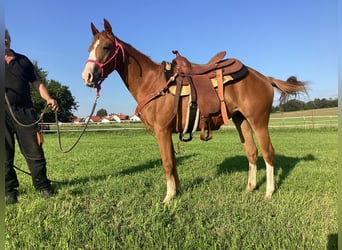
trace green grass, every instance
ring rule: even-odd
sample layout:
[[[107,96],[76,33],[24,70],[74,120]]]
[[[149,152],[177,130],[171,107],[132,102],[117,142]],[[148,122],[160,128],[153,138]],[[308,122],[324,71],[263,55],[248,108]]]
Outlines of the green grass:
[[[30,178],[26,175],[18,173],[21,185],[20,189],[19,204],[6,206],[6,249],[336,249],[337,235],[337,128],[322,128],[320,129],[271,129],[271,135],[276,152],[276,192],[271,200],[265,200],[265,167],[261,157],[259,160],[258,189],[251,193],[245,192],[248,164],[235,130],[222,130],[214,132],[214,138],[208,142],[203,142],[198,139],[198,133],[192,142],[182,144],[181,154],[177,155],[178,170],[182,185],[182,193],[170,204],[164,206],[161,202],[166,192],[166,185],[156,141],[150,133],[143,130],[124,130],[105,132],[89,132],[85,134],[80,143],[72,152],[65,154],[58,153],[57,138],[55,134],[46,134],[44,147],[48,164],[48,176],[59,183],[52,184],[58,191],[58,196],[45,201],[33,189]],[[62,133],[63,147],[68,147],[77,137],[79,133]],[[18,152],[16,165],[27,170],[24,160]],[[177,148],[177,135],[173,140]]]

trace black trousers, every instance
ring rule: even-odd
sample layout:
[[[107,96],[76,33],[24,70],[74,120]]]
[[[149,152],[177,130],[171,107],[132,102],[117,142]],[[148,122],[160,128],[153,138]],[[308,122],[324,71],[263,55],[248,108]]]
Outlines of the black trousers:
[[[37,190],[50,187],[50,180],[48,180],[47,175],[46,162],[43,149],[41,145],[39,145],[37,140],[38,124],[30,127],[24,127],[16,123],[10,113],[7,105],[5,105],[5,159],[4,163],[5,167],[5,190],[6,194],[17,191],[19,184],[14,166],[15,146],[15,135],[18,142],[21,152],[25,158],[32,176],[32,181],[34,186]],[[33,108],[11,107],[17,120],[24,124],[31,124],[37,120],[36,112]]]

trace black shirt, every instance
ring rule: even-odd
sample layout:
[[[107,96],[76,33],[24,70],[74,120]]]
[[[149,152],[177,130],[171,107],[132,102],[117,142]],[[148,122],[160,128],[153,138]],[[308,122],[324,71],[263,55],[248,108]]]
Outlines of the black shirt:
[[[8,99],[11,105],[21,107],[32,107],[32,103],[30,91],[30,87],[29,83],[31,83],[38,79],[38,77],[35,71],[34,67],[32,63],[26,56],[16,53],[12,50],[15,56],[15,57],[9,64],[5,63],[5,91]]]

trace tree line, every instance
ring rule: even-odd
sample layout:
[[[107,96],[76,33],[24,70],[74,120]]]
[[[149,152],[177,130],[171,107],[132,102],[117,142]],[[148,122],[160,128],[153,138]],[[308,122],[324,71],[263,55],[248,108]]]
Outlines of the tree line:
[[[301,101],[296,99],[292,99],[284,103],[277,106],[273,106],[272,108],[272,112],[277,112],[281,111],[282,112],[295,111],[304,110],[317,109],[334,107],[338,107],[338,99],[329,99],[323,98],[321,99],[317,98],[308,102]]]

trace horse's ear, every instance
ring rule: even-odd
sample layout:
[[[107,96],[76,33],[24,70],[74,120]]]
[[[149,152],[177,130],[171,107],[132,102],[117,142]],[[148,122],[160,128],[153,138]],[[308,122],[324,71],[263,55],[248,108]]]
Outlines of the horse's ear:
[[[93,23],[91,23],[91,27],[92,33],[94,36],[98,33],[99,33],[99,32]]]
[[[104,27],[105,31],[106,31],[111,34],[114,34],[112,32],[112,28],[110,22],[109,24],[108,20],[104,19]]]

